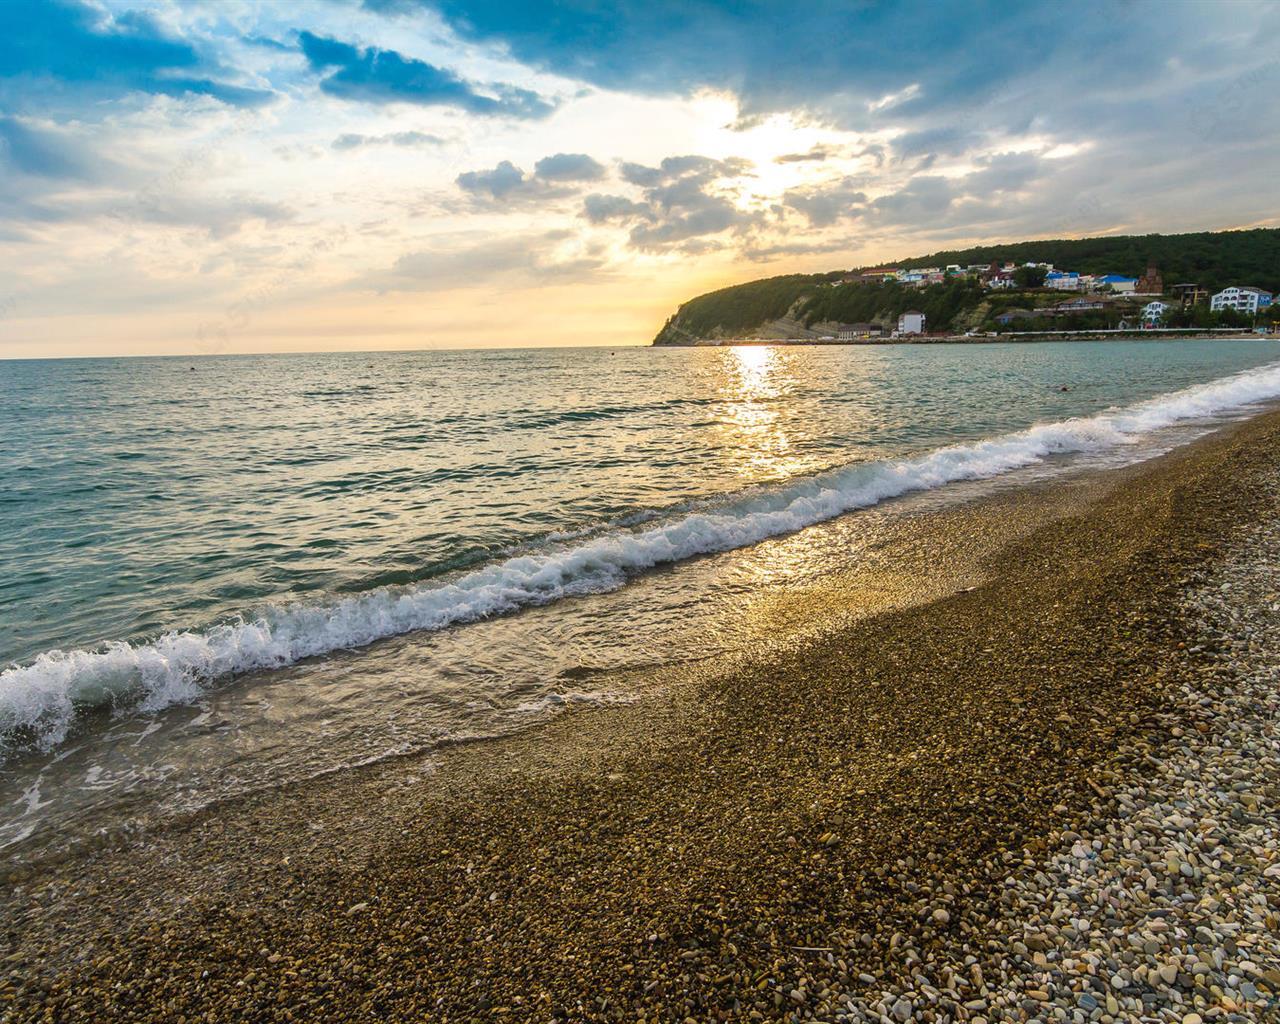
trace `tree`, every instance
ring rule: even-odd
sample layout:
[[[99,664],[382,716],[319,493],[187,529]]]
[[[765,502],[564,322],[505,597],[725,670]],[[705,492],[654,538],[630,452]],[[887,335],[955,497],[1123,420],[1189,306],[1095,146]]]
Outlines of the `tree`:
[[[1022,266],[1015,269],[1014,274],[1014,281],[1020,288],[1038,288],[1043,286],[1048,273],[1043,267]]]

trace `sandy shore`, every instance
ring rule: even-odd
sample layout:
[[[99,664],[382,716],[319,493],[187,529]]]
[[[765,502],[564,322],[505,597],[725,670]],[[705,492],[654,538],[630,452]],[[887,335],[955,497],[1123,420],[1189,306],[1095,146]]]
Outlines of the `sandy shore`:
[[[1064,873],[1066,915],[1025,929],[1057,881],[1042,869],[1064,848],[1091,864],[1102,859],[1107,826],[1134,814],[1133,791],[1154,783],[1191,735],[1212,736],[1225,718],[1197,714],[1202,687],[1245,664],[1214,659],[1230,629],[1208,621],[1207,582],[1237,559],[1248,530],[1275,513],[1274,479],[1280,470],[1280,414],[1269,414],[1138,468],[1111,474],[1070,517],[1022,521],[1017,499],[978,505],[963,529],[1016,538],[987,561],[984,585],[759,650],[734,664],[693,671],[677,685],[634,705],[566,716],[531,734],[253,796],[131,842],[14,873],[0,909],[6,944],[0,1010],[14,1020],[730,1020],[1265,1019],[1277,964],[1235,959],[1178,959],[1159,998],[1150,971],[1119,954],[1107,913],[1080,929],[1081,886]],[[1156,930],[1175,936],[1202,858],[1183,857],[1173,878]],[[1263,926],[1277,890],[1264,843],[1254,863]],[[963,532],[926,540],[941,565],[967,543]],[[1271,796],[1255,797],[1236,825],[1245,829]],[[1136,840],[1121,830],[1116,841],[1128,857]]]

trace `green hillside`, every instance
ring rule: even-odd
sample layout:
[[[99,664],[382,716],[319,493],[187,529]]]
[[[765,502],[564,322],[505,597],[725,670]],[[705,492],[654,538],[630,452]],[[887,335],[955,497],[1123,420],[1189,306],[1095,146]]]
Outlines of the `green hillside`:
[[[689,300],[665,323],[654,344],[681,344],[700,339],[746,335],[773,320],[790,316],[806,324],[824,321],[852,322],[889,319],[912,307],[926,313],[931,329],[949,329],[973,324],[1009,300],[984,293],[974,282],[959,280],[919,290],[898,285],[832,284],[864,267],[818,274],[779,276],[720,289]],[[1114,236],[1071,240],[1026,241],[942,251],[893,262],[898,267],[1044,262],[1085,274],[1115,273],[1137,278],[1152,263],[1161,270],[1166,288],[1181,282],[1194,282],[1214,292],[1230,284],[1253,285],[1280,293],[1280,229],[1253,229],[1241,231],[1203,232],[1172,235]]]

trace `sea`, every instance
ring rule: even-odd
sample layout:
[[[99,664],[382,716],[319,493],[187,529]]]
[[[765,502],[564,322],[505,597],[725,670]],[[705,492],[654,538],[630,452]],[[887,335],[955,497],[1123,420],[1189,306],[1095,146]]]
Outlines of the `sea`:
[[[568,709],[634,701],[630,679],[674,662],[726,655],[756,641],[750,603],[846,569],[864,541],[914,502],[968,500],[988,487],[1026,487],[1055,476],[1148,459],[1280,398],[1280,347],[1274,339],[1015,344],[677,348],[578,348],[0,361],[0,855],[21,860],[34,851],[144,827],[249,792],[526,729]]]

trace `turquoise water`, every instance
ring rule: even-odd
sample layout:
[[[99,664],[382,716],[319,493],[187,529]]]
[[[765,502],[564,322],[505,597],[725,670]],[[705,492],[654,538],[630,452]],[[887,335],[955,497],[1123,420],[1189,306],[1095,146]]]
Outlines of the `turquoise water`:
[[[1004,345],[628,350],[583,349],[0,362],[0,667],[0,754],[32,771],[70,742],[80,751],[177,706],[206,712],[208,699],[230,687],[270,689],[286,677],[294,700],[335,664],[369,670],[383,653],[340,654],[396,635],[440,633],[440,645],[469,622],[538,612],[572,633],[580,649],[625,647],[616,626],[579,621],[569,597],[618,589],[656,567],[745,546],[904,494],[1134,444],[1142,438],[1280,394],[1274,341],[1212,341]],[[504,675],[520,675],[517,657],[467,670],[439,663],[414,674],[412,701],[432,708],[431,736],[445,735],[478,698],[495,714]],[[1164,396],[1252,370],[1204,397]],[[326,727],[344,729],[344,708],[325,705]],[[413,744],[417,719],[410,715],[394,742]],[[378,674],[362,675],[360,692],[378,692]],[[350,720],[369,726],[372,704]]]
[[[513,549],[564,533],[858,460],[895,457],[1104,409],[1268,362],[1277,354],[1273,342],[774,349],[764,370],[741,362],[732,350],[562,350],[15,362],[0,365],[0,663],[30,659],[45,651],[151,637],[168,630],[198,628],[269,601],[364,592],[383,585],[419,582],[501,557]]]

